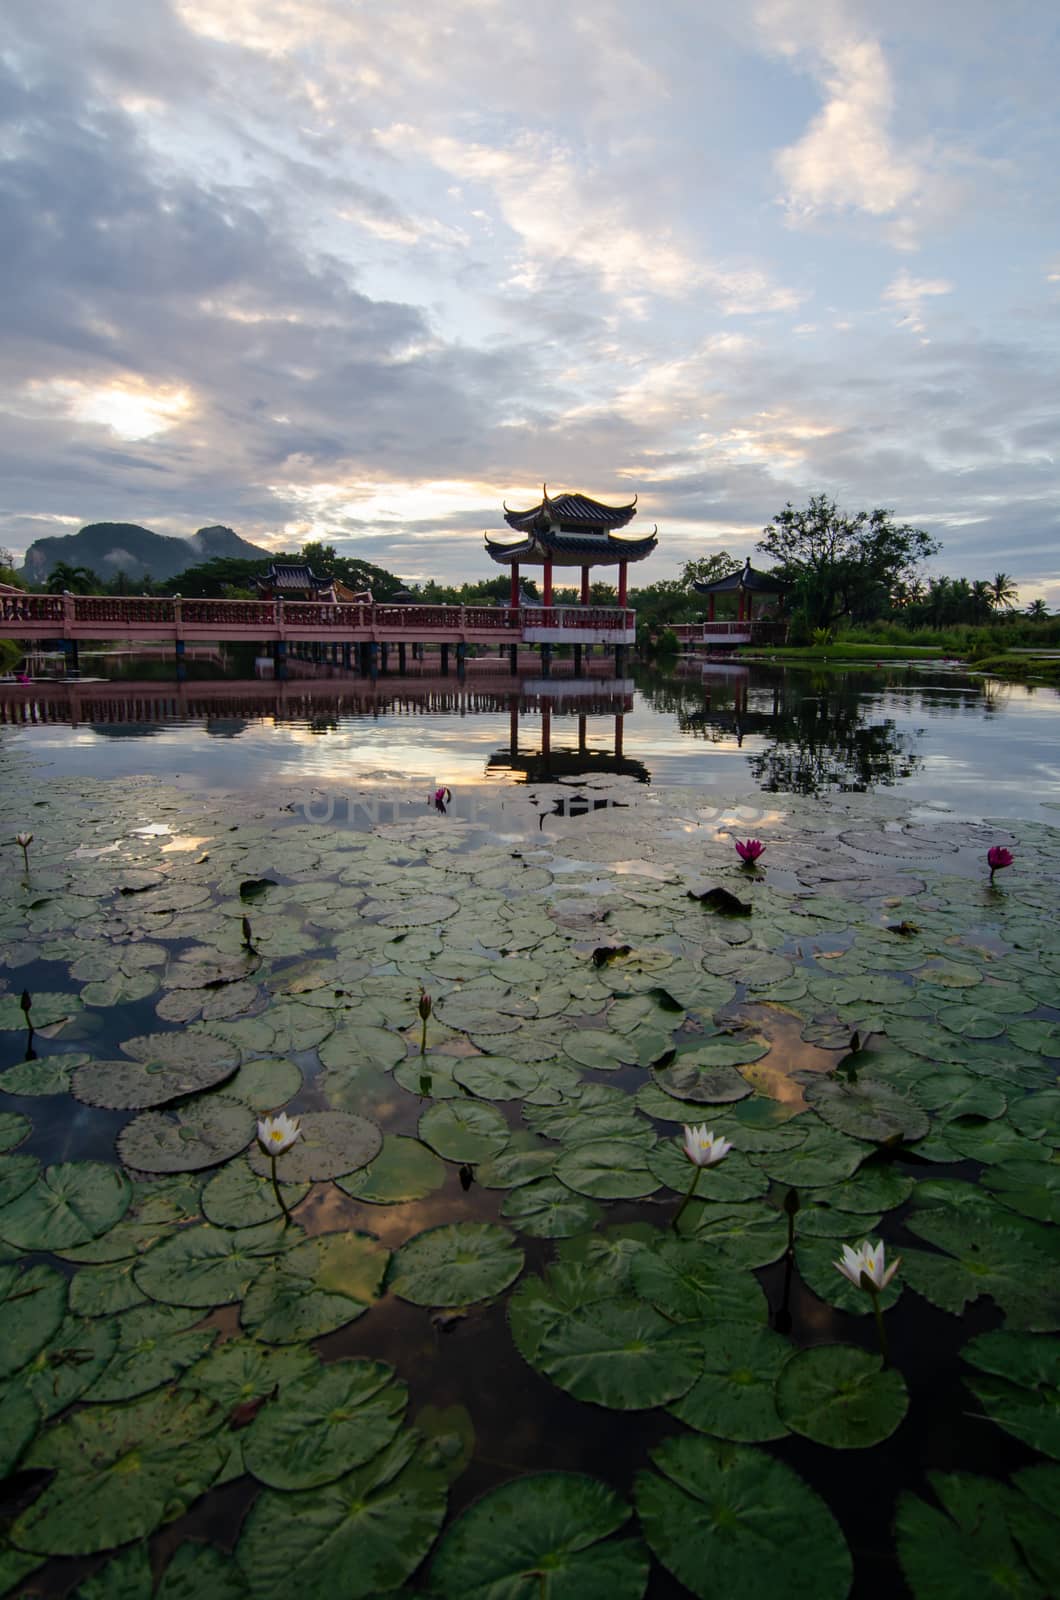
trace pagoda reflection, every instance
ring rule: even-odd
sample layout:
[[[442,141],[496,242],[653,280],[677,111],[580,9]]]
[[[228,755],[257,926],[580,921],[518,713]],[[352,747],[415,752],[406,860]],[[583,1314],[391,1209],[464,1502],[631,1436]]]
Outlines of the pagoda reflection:
[[[509,706],[509,739],[507,747],[494,752],[487,762],[488,773],[509,773],[529,783],[554,782],[569,777],[593,774],[624,775],[648,784],[652,775],[642,762],[624,754],[624,718],[633,708],[633,683],[629,680],[561,680],[542,679],[524,681],[521,694],[511,694]]]

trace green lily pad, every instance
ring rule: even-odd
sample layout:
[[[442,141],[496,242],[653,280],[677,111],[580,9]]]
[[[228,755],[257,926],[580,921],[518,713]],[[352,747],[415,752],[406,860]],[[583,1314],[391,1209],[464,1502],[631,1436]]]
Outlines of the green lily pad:
[[[407,1057],[407,1044],[402,1036],[385,1028],[361,1024],[341,1023],[320,1048],[320,1058],[323,1065],[333,1072],[342,1073],[352,1064],[359,1066],[370,1064],[389,1071]]]
[[[203,1038],[181,1032],[139,1037],[125,1041],[121,1048],[132,1060],[90,1061],[75,1070],[72,1080],[72,1093],[87,1104],[113,1109],[145,1109],[216,1086],[233,1076],[238,1064],[236,1055],[219,1044],[207,1049]]]
[[[72,1313],[84,1318],[111,1317],[145,1302],[147,1298],[135,1283],[133,1276],[136,1258],[130,1259],[83,1269],[76,1274],[71,1281],[69,1293],[69,1308]]]
[[[541,1073],[532,1064],[513,1061],[507,1058],[488,1056],[478,1056],[457,1060],[453,1069],[454,1080],[470,1093],[480,1098],[503,1101],[522,1098],[539,1087],[541,1080]]]
[[[702,1369],[702,1355],[692,1330],[672,1324],[654,1308],[632,1298],[599,1299],[578,1307],[542,1336],[532,1364],[558,1386],[580,1400],[618,1410],[641,1410],[663,1405],[688,1391]]]
[[[43,1097],[69,1093],[72,1071],[87,1059],[82,1053],[64,1052],[17,1063],[6,1071],[0,1079],[0,1088],[5,1093],[22,1097]]]
[[[975,1595],[983,1600],[1044,1600],[1045,1593],[1026,1566],[1010,1534],[1005,1514],[1011,1493],[1001,1484],[968,1475],[931,1472],[927,1478],[942,1510],[930,1505],[907,1491],[900,1494],[895,1522],[897,1551],[903,1574],[916,1600],[932,1600],[943,1594]]]
[[[510,1285],[523,1269],[524,1257],[509,1229],[494,1224],[463,1222],[434,1227],[406,1241],[393,1256],[388,1277],[388,1287],[401,1298],[418,1305],[445,1307],[468,1305],[497,1295]]]
[[[423,1142],[445,1159],[473,1164],[497,1155],[508,1143],[510,1131],[502,1114],[494,1107],[476,1100],[446,1100],[427,1109],[419,1120],[419,1135]]]
[[[383,1136],[378,1126],[364,1117],[341,1111],[329,1111],[322,1113],[306,1113],[299,1117],[300,1135],[296,1143],[276,1159],[277,1176],[282,1183],[303,1183],[339,1177],[369,1165],[382,1149]],[[256,1141],[249,1155],[250,1166],[259,1176],[270,1177],[272,1161]]]
[[[52,1029],[75,1016],[82,1009],[80,1000],[77,995],[55,992],[32,992],[29,1020],[35,1030]],[[0,1031],[13,1031],[26,1030],[27,1018],[21,1007],[20,993],[0,994]]]
[[[938,1253],[906,1251],[902,1272],[913,1289],[946,1311],[960,1315],[967,1304],[987,1294],[1003,1309],[1009,1329],[1046,1333],[1060,1328],[1060,1286],[1057,1281],[1056,1260],[1039,1249],[1029,1236],[1016,1229],[1018,1218],[997,1207],[993,1218],[988,1214],[978,1217],[973,1228],[957,1209],[942,1206],[914,1211],[905,1221],[910,1231],[937,1247]]]
[[[205,1354],[217,1336],[217,1327],[193,1329],[189,1325],[198,1319],[197,1312],[166,1305],[146,1305],[131,1310],[117,1320],[118,1344],[110,1362],[84,1397],[92,1402],[106,1402],[131,1399],[169,1382]]]
[[[901,1142],[907,1144],[927,1134],[931,1120],[918,1105],[887,1083],[859,1073],[856,1081],[850,1082],[831,1076],[818,1076],[804,1088],[805,1097],[825,1122],[845,1135],[875,1143]]]
[[[207,1223],[184,1229],[156,1243],[143,1257],[133,1273],[138,1286],[154,1300],[171,1305],[207,1309],[241,1300],[271,1257],[291,1247],[284,1223],[270,1222],[243,1229],[219,1228]]]
[[[0,1207],[4,1208],[34,1185],[41,1172],[39,1158],[26,1152],[0,1156]],[[3,1213],[1,1208],[0,1217]]]
[[[28,1117],[21,1113],[9,1112],[0,1112],[0,1151],[6,1152],[15,1149],[32,1131],[32,1123]]]
[[[379,1295],[390,1254],[374,1235],[345,1230],[341,1233],[316,1236],[278,1257],[258,1276],[245,1295],[241,1316],[245,1331],[268,1343],[285,1344],[316,1338],[342,1327],[364,1314]]]
[[[640,1197],[654,1192],[659,1186],[659,1180],[649,1166],[648,1153],[642,1142],[616,1138],[597,1138],[569,1145],[557,1158],[554,1169],[555,1177],[576,1193],[602,1199]]]
[[[537,1600],[545,1592],[551,1600],[640,1600],[648,1581],[648,1554],[642,1542],[635,1538],[609,1539],[630,1517],[630,1508],[607,1485],[579,1473],[554,1472],[526,1475],[492,1490],[462,1514],[444,1536],[430,1571],[431,1592],[441,1600]]]
[[[0,1481],[13,1472],[21,1456],[39,1430],[41,1418],[33,1396],[27,1389],[12,1386],[3,1391],[4,1429],[0,1437]]]
[[[908,1392],[902,1375],[892,1368],[884,1368],[879,1357],[854,1346],[820,1345],[796,1352],[781,1369],[775,1386],[778,1416],[789,1429],[837,1450],[868,1448],[891,1436],[908,1410]]]
[[[1009,1120],[1023,1137],[1039,1140],[1052,1147],[1060,1147],[1060,1089],[1049,1089],[1015,1100],[1009,1110]]]
[[[501,1216],[520,1231],[532,1237],[545,1238],[566,1238],[593,1227],[602,1217],[602,1211],[592,1200],[572,1191],[565,1183],[551,1177],[545,1177],[512,1189],[502,1204]]]
[[[789,1467],[757,1450],[696,1435],[668,1438],[651,1453],[661,1475],[643,1470],[637,1477],[636,1504],[644,1534],[658,1559],[699,1600],[714,1600],[718,1594],[736,1594],[745,1600],[846,1600],[852,1577],[852,1561],[842,1533],[824,1501]]]
[[[419,1140],[400,1135],[385,1135],[380,1152],[369,1165],[354,1174],[336,1180],[339,1188],[355,1199],[377,1205],[402,1204],[421,1199],[441,1187],[446,1177],[446,1165]]]
[[[244,1459],[248,1470],[262,1482],[276,1489],[297,1490],[321,1486],[364,1464],[388,1445],[399,1429],[407,1403],[407,1389],[403,1383],[393,1383],[394,1369],[381,1361],[345,1360],[323,1365],[287,1384],[279,1398],[262,1408],[253,1422],[244,1441]]]
[[[126,1166],[146,1172],[169,1173],[203,1170],[229,1159],[247,1147],[254,1133],[255,1118],[249,1108],[241,1102],[215,1093],[170,1110],[145,1112],[133,1119],[120,1133],[117,1140],[118,1154]]]
[[[850,1177],[868,1156],[865,1144],[821,1124],[810,1125],[805,1141],[796,1148],[763,1154],[752,1158],[774,1182],[799,1189],[830,1187],[842,1179]]]
[[[224,1446],[217,1434],[219,1421],[208,1402],[164,1390],[126,1405],[90,1407],[62,1420],[37,1439],[25,1460],[26,1467],[60,1469],[55,1477],[12,1527],[12,1541],[21,1549],[52,1555],[89,1555],[150,1533],[165,1520],[179,1515],[211,1485],[224,1461]]]
[[[523,1132],[514,1134],[505,1150],[478,1166],[475,1179],[482,1188],[512,1189],[534,1182],[551,1175],[559,1150],[556,1146],[546,1144],[530,1133]]]
[[[819,1298],[851,1315],[870,1315],[873,1309],[872,1297],[864,1290],[853,1285],[836,1267],[835,1262],[842,1259],[842,1245],[847,1242],[856,1249],[866,1238],[863,1232],[854,1234],[852,1229],[846,1236],[818,1238],[799,1237],[796,1217],[796,1265],[805,1283]],[[896,1302],[902,1292],[904,1269],[900,1268],[898,1273],[879,1296],[881,1308],[886,1311]],[[861,1227],[861,1217],[851,1217],[852,1226]]]
[[[695,1193],[705,1200],[730,1203],[755,1198],[768,1192],[769,1181],[765,1173],[753,1165],[741,1150],[732,1150],[715,1166],[701,1169]],[[688,1190],[696,1171],[684,1151],[683,1139],[662,1139],[648,1153],[648,1165],[657,1178],[668,1187],[681,1194]]]
[[[679,1233],[718,1250],[731,1262],[750,1268],[767,1265],[779,1259],[787,1247],[787,1228],[785,1214],[763,1203],[724,1204],[692,1199],[679,1224]]]
[[[703,1372],[691,1389],[667,1408],[673,1416],[700,1432],[741,1442],[753,1442],[780,1438],[789,1430],[778,1414],[775,1391],[778,1374],[791,1356],[791,1343],[767,1327],[727,1319],[714,1325],[697,1330],[703,1351]]]
[[[1002,1204],[1024,1216],[1055,1224],[1060,1223],[1060,1165],[1036,1161],[1012,1161],[989,1168],[983,1175],[983,1185],[995,1194]]]
[[[966,1380],[988,1415],[1008,1432],[1044,1454],[1060,1461],[1060,1354],[1055,1337],[1000,1330],[975,1337],[961,1351],[962,1358],[984,1375]]]
[[[636,1039],[632,1035],[595,1029],[572,1029],[563,1039],[563,1049],[565,1054],[580,1065],[593,1070],[614,1071],[625,1065],[635,1064],[638,1060],[638,1047]]]
[[[281,1210],[270,1179],[257,1174],[245,1159],[235,1159],[227,1164],[208,1180],[202,1192],[202,1210],[206,1220],[216,1226],[233,1229],[257,1225],[280,1217]],[[298,1205],[309,1191],[309,1185],[281,1183],[281,1192],[289,1209]]]
[[[50,1339],[19,1372],[17,1382],[31,1393],[42,1418],[47,1419],[59,1413],[76,1400],[90,1387],[112,1358],[118,1342],[116,1319],[87,1320],[81,1317],[67,1316]]]
[[[0,1237],[24,1250],[54,1250],[85,1243],[105,1232],[121,1219],[129,1204],[132,1192],[128,1179],[120,1170],[101,1162],[68,1162],[47,1168],[36,1180],[0,1212]]]
[[[753,1093],[753,1086],[732,1066],[705,1066],[697,1061],[698,1051],[680,1055],[668,1066],[652,1070],[653,1081],[667,1096],[699,1105],[731,1103],[746,1098]]]
[[[923,1077],[914,1087],[915,1098],[926,1109],[937,1114],[942,1121],[949,1122],[960,1117],[993,1119],[1005,1113],[1007,1102],[1006,1096],[997,1084],[982,1078],[973,1078],[963,1073],[942,1071]]]
[[[190,1392],[201,1394],[221,1408],[229,1419],[242,1408],[263,1401],[295,1379],[303,1377],[316,1369],[317,1359],[312,1349],[305,1346],[273,1348],[249,1339],[232,1339],[211,1349],[198,1363],[187,1371],[182,1386]]]
[[[287,1058],[257,1058],[243,1063],[232,1078],[226,1082],[226,1095],[243,1102],[256,1112],[269,1112],[284,1108],[303,1088],[303,1073],[297,1063]]]
[[[630,1259],[630,1283],[637,1294],[674,1323],[705,1322],[717,1327],[732,1322],[743,1324],[764,1321],[769,1310],[760,1284],[755,1277],[726,1259],[717,1249],[669,1233],[653,1241],[651,1247],[636,1251]]]
[[[289,1600],[293,1592],[309,1596],[342,1595],[344,1600],[364,1600],[396,1589],[418,1566],[433,1543],[445,1515],[447,1499],[446,1476],[428,1468],[416,1457],[416,1436],[407,1429],[370,1462],[330,1484],[307,1491],[265,1490],[254,1503],[235,1552],[256,1600]]]

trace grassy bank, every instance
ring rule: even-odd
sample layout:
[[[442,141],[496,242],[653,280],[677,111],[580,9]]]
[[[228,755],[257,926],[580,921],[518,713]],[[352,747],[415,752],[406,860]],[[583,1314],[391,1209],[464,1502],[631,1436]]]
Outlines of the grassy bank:
[[[771,649],[740,648],[737,653],[741,659],[774,659],[797,661],[869,662],[920,659],[930,660],[943,658],[946,653],[941,647],[922,647],[852,643],[840,641],[828,645],[801,647],[779,647]]]
[[[975,661],[973,670],[998,678],[1014,681],[1040,680],[1055,686],[1060,686],[1060,660],[1023,655],[1002,654],[998,656]]]

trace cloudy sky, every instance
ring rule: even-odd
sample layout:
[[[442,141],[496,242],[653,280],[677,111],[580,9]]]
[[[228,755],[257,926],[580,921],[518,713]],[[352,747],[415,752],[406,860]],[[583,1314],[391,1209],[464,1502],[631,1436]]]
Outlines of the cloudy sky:
[[[683,560],[723,547],[743,555],[782,504],[825,490],[851,510],[882,504],[944,539],[940,568],[976,578],[1004,569],[1060,606],[1058,51],[1056,0],[668,0],[430,0],[48,0],[15,0],[0,51],[0,319],[0,543],[14,547],[97,520],[129,520],[172,534],[219,522],[274,548],[321,536],[412,579],[493,576],[481,530],[502,528],[500,503],[531,504],[542,483],[641,502],[639,524],[659,522],[660,548],[642,578],[672,576]]]

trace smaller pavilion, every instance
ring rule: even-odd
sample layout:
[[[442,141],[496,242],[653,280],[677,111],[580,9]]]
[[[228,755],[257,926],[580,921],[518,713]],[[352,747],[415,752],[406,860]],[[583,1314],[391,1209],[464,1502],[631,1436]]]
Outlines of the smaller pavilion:
[[[502,541],[485,534],[487,552],[496,562],[511,566],[511,607],[520,606],[519,564],[543,566],[542,605],[551,609],[553,602],[553,567],[581,567],[581,604],[589,605],[590,573],[593,566],[617,564],[619,569],[618,605],[623,608],[627,605],[627,568],[629,562],[642,560],[653,552],[657,544],[657,528],[647,535],[622,537],[618,531],[627,525],[636,514],[636,500],[621,506],[607,506],[577,492],[550,497],[545,483],[541,502],[525,510],[512,510],[504,505],[505,522],[522,537],[514,541]]]
[[[273,561],[265,573],[254,580],[263,598],[306,601],[325,599],[333,584],[330,578],[318,576],[306,562],[296,564]]]
[[[743,569],[711,582],[693,581],[692,588],[698,593],[708,597],[708,621],[715,621],[715,600],[720,596],[735,595],[737,603],[736,621],[751,623],[754,619],[754,598],[778,600],[787,590],[788,586],[771,573],[754,569],[748,557]]]

